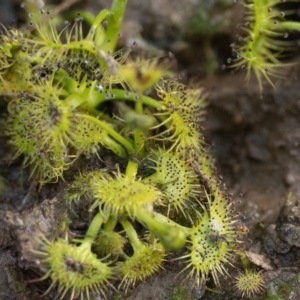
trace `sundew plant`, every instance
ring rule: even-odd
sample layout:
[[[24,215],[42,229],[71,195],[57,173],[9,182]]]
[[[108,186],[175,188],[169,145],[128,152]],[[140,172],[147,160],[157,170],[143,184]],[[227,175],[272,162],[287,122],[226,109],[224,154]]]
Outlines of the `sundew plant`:
[[[0,94],[6,99],[8,115],[5,133],[14,152],[12,158],[22,157],[25,171],[43,188],[45,184],[63,182],[66,173],[72,170],[73,180],[67,183],[63,199],[71,211],[84,207],[93,217],[83,238],[72,239],[72,233],[52,239],[41,231],[37,246],[31,250],[33,256],[43,274],[40,280],[51,279],[48,291],[55,288],[59,299],[90,299],[93,294],[105,296],[108,287],[125,291],[161,269],[171,251],[182,250],[175,253],[184,266],[180,273],[191,280],[196,288],[205,288],[207,280],[211,277],[217,289],[221,286],[220,277],[228,275],[227,267],[236,265],[235,257],[242,255],[242,241],[247,229],[240,223],[232,200],[226,193],[215,169],[209,148],[205,141],[201,124],[205,113],[206,95],[202,88],[192,88],[179,82],[161,59],[130,55],[131,49],[116,50],[127,2],[126,0],[114,0],[110,10],[104,9],[95,16],[84,13],[70,22],[54,22],[50,11],[34,9],[28,12],[28,25],[21,29],[6,29],[1,38],[0,57]],[[235,68],[246,67],[248,77],[253,69],[260,82],[263,76],[270,82],[270,75],[278,75],[273,69],[280,65],[279,60],[282,45],[273,38],[287,29],[296,29],[294,23],[283,21],[284,15],[269,11],[278,1],[252,1],[245,2],[248,35],[244,40],[244,44],[234,49],[237,56],[234,63]],[[241,293],[250,296],[262,290],[263,280],[247,265],[237,279],[236,287]],[[74,165],[84,157],[103,160],[108,154],[112,160],[111,167],[75,169]],[[83,30],[83,21],[89,25],[88,31]],[[276,28],[273,20],[279,18]]]
[[[257,78],[261,91],[262,89],[262,81],[265,80],[275,88],[275,86],[272,81],[272,77],[281,77],[281,70],[289,64],[283,63],[282,60],[286,55],[287,51],[291,51],[295,46],[293,42],[288,38],[291,31],[300,31],[300,22],[288,20],[288,17],[297,14],[295,9],[284,10],[280,9],[280,4],[284,3],[288,4],[298,1],[288,0],[250,0],[242,2],[244,7],[243,16],[244,16],[240,26],[244,33],[238,39],[243,41],[237,45],[232,45],[232,49],[234,57],[233,64],[230,66],[234,68],[247,69],[246,79],[249,80],[252,71]]]

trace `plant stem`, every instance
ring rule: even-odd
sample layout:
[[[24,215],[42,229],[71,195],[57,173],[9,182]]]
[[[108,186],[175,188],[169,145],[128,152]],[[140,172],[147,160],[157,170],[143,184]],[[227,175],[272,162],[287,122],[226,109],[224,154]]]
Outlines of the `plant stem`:
[[[103,212],[99,211],[94,217],[90,224],[85,236],[82,242],[81,246],[85,245],[89,245],[91,246],[97,236],[98,233],[103,223]]]
[[[138,220],[142,223],[146,224],[150,231],[155,234],[162,244],[166,250],[170,251],[175,250],[181,249],[185,245],[187,236],[190,234],[190,228],[185,227],[180,225],[166,217],[158,213],[152,212],[152,213],[142,208],[136,211],[136,216]]]
[[[135,102],[137,101],[136,97],[138,96],[134,93],[126,92],[126,91],[119,89],[112,89],[108,91],[110,92],[109,93],[104,91],[100,92],[98,90],[94,90],[90,92],[90,96],[87,100],[86,104],[88,108],[93,108],[106,101],[113,101],[118,100]],[[149,106],[155,108],[159,110],[163,108],[163,103],[159,101],[147,96],[141,95],[139,101],[141,101],[143,105]],[[112,95],[113,97],[109,96]]]
[[[251,268],[251,263],[247,256],[246,256],[245,252],[242,251],[238,252],[238,253],[240,257],[241,262],[244,269],[245,270],[247,270]]]
[[[128,220],[123,220],[119,222],[121,223],[123,227],[126,232],[127,236],[130,241],[130,243],[133,248],[134,252],[136,252],[140,247],[142,243],[141,242],[138,236],[136,231],[132,225]]]
[[[138,127],[134,129],[134,136],[136,152],[142,156],[143,156],[145,148],[144,145],[144,138],[143,131],[139,128]],[[135,104],[135,112],[138,114],[143,115],[143,105],[140,96]]]
[[[111,216],[110,216],[108,220],[104,225],[104,230],[107,231],[113,231],[117,223],[117,219]]]
[[[126,173],[125,171],[126,176],[132,179],[136,179],[135,178],[137,172],[138,164],[135,162],[131,160],[129,160],[126,168]]]

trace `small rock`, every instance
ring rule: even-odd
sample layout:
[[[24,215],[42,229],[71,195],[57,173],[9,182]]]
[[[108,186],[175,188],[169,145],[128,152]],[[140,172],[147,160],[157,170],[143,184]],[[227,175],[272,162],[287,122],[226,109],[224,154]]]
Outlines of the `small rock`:
[[[291,172],[287,174],[286,173],[285,179],[285,183],[290,186],[291,185],[293,185],[297,180],[296,176]]]
[[[278,233],[280,238],[292,246],[300,247],[300,226],[297,226],[293,224],[282,224],[277,230]]]

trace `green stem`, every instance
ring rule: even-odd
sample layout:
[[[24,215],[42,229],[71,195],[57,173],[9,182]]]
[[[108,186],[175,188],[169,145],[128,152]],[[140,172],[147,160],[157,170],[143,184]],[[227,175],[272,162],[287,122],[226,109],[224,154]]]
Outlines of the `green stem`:
[[[107,101],[113,101],[117,100],[126,101],[136,102],[137,101],[136,97],[138,96],[134,93],[133,93],[118,89],[112,89],[108,91],[110,92],[104,92],[106,91],[101,92],[94,90],[90,92],[90,96],[87,100],[86,104],[88,109],[96,107],[100,104]],[[142,95],[139,100],[140,101],[145,105],[148,106],[152,107],[160,111],[163,107],[163,103],[152,98],[147,96]]]
[[[136,216],[139,222],[146,224],[150,231],[155,234],[162,244],[166,250],[170,251],[175,250],[181,249],[185,245],[187,237],[190,233],[190,228],[185,227],[180,225],[166,217],[158,213],[153,212],[151,213],[144,209],[140,209],[136,211]]]
[[[135,179],[137,173],[138,165],[137,163],[131,160],[129,160],[126,168],[126,172],[125,173],[128,178]]]
[[[100,229],[103,223],[103,214],[101,211],[96,214],[91,222],[84,238],[82,242],[81,246],[85,245],[89,245],[91,246],[97,236]]]
[[[134,131],[134,135],[135,145],[136,153],[139,154],[142,158],[144,155],[144,137],[143,132],[140,128],[136,128]]]
[[[275,286],[276,285],[272,282],[268,285],[267,292],[267,299],[271,298],[272,300],[272,298],[275,299],[273,298],[278,299],[282,299],[277,297],[278,296],[277,293]]]
[[[142,156],[143,156],[145,148],[144,145],[144,138],[143,131],[139,128],[138,127],[134,129],[134,137],[136,152]],[[135,112],[138,114],[143,115],[143,104],[140,98],[140,96],[135,104]]]
[[[126,158],[127,154],[124,148],[117,142],[108,135],[104,135],[106,136],[103,136],[101,141],[102,145],[113,152],[118,156],[122,158]]]
[[[111,216],[110,216],[108,220],[104,225],[104,230],[107,231],[113,231],[118,221],[117,220],[117,219]]]
[[[130,154],[134,154],[135,152],[135,150],[131,142],[119,134],[112,128],[107,124],[106,123],[99,120],[92,116],[85,114],[80,113],[76,113],[75,116],[82,117],[92,122],[97,125],[104,130],[110,135],[117,141],[125,147],[129,153]]]
[[[88,89],[85,88],[85,92],[84,95],[86,95],[86,98],[88,102],[90,98],[91,99],[96,95],[94,95],[96,87],[97,81],[93,81],[91,84],[90,88]]]
[[[140,247],[142,243],[141,242],[138,236],[136,231],[132,225],[128,220],[123,220],[119,222],[121,223],[123,227],[126,232],[127,236],[130,241],[130,243],[133,248],[134,252],[136,252]]]
[[[241,262],[244,269],[245,270],[249,270],[251,267],[251,263],[247,256],[246,256],[245,252],[240,251],[242,252],[239,253]]]
[[[71,95],[66,99],[80,99],[80,101],[77,100],[78,105],[81,105],[89,111],[93,110],[99,105],[107,101],[117,101],[115,100],[124,101],[137,102],[137,94],[129,92],[119,89],[110,89],[109,93],[104,91],[100,92],[94,88],[90,88],[86,94],[84,92],[86,89],[85,85],[82,89],[77,87],[78,83],[72,78],[68,78],[64,86],[66,90]],[[155,109],[159,110],[163,109],[164,105],[163,103],[150,97],[142,95],[139,100],[142,104],[146,106],[155,108]],[[96,86],[96,82],[97,81],[93,82],[93,87]]]

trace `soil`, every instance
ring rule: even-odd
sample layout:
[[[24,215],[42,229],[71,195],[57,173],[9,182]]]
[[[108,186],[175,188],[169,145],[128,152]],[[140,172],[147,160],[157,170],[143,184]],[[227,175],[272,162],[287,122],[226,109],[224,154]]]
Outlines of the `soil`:
[[[241,212],[241,217],[249,229],[248,240],[245,244],[251,261],[264,275],[268,291],[272,290],[280,299],[300,299],[299,273],[300,269],[300,210],[299,206],[300,192],[300,139],[299,64],[286,69],[283,78],[275,81],[276,90],[267,84],[261,93],[255,78],[248,83],[244,82],[245,74],[221,70],[230,52],[230,43],[234,41],[234,30],[240,10],[234,6],[228,5],[226,12],[234,24],[229,24],[223,31],[208,35],[191,33],[187,31],[187,21],[194,9],[204,1],[187,0],[182,9],[182,1],[163,0],[149,1],[129,0],[129,4],[120,46],[126,46],[136,39],[140,47],[154,53],[165,53],[172,50],[176,59],[178,72],[184,80],[188,81],[192,78],[208,92],[206,118],[204,125],[206,138],[211,147],[219,173],[237,205],[236,210]],[[29,183],[26,173],[21,169],[21,159],[8,164],[6,159],[9,151],[4,138],[0,137],[0,268],[0,299],[38,299],[48,283],[29,283],[40,275],[36,266],[26,264],[28,257],[24,257],[28,234],[32,236],[37,229],[49,230],[63,217],[60,196],[68,182],[52,185],[47,185],[39,192],[34,183]],[[238,299],[246,299],[234,291],[231,277],[225,275],[221,282],[222,290],[215,288],[212,282],[208,282],[208,288],[215,290],[198,291],[194,288],[191,282],[183,281],[183,275],[176,276],[182,268],[180,263],[170,260],[158,274],[139,284],[125,296],[115,294],[110,298],[131,300]],[[90,1],[78,5],[92,11],[97,11],[104,6],[109,6],[111,1]],[[201,45],[209,43],[214,54],[209,58]],[[53,290],[43,298],[49,300],[56,298]],[[271,299],[272,294],[261,294],[257,299]],[[212,57],[215,63],[213,69],[205,63]],[[229,274],[237,275],[235,268],[229,268]],[[14,8],[9,8],[9,14],[15,14]],[[212,9],[212,15],[220,14]],[[83,224],[88,217],[83,215]],[[292,61],[298,61],[296,55]]]

